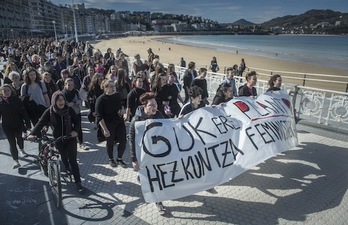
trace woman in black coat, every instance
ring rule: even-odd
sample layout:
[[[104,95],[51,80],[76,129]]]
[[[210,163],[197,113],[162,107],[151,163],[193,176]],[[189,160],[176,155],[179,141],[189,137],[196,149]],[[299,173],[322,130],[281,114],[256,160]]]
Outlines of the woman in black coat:
[[[61,158],[66,170],[70,170],[70,166],[75,181],[76,187],[79,193],[83,193],[84,189],[81,184],[81,179],[80,175],[79,166],[77,162],[77,140],[76,138],[80,129],[80,123],[78,118],[75,112],[72,108],[68,107],[63,93],[59,90],[52,94],[51,105],[48,109],[47,108],[27,138],[29,140],[35,140],[37,135],[39,134],[44,126],[50,125],[52,129],[52,133],[53,137],[57,139],[61,136],[69,136],[70,138],[61,141],[56,144],[56,149],[60,152]]]
[[[107,142],[106,144],[107,152],[109,159],[109,164],[111,167],[115,167],[119,165],[124,168],[127,167],[122,158],[126,147],[126,128],[125,123],[123,118],[124,110],[122,104],[122,100],[120,96],[116,91],[114,80],[106,79],[102,81],[102,88],[105,92],[97,98],[95,107],[97,120],[102,130]],[[117,140],[118,144],[118,153],[116,163],[114,159],[113,154],[114,145]]]
[[[26,111],[22,102],[15,92],[13,88],[8,83],[0,87],[0,118],[2,118],[2,127],[5,134],[9,143],[11,155],[14,161],[13,169],[20,167],[18,160],[18,151],[16,141],[23,156],[28,156],[24,151],[24,141],[22,137],[22,131],[25,130],[30,129],[31,127],[30,121]],[[25,120],[25,125],[23,124]]]
[[[213,100],[212,105],[219,105],[219,104],[227,102],[233,98],[233,90],[231,84],[227,83],[225,83],[220,86],[218,91],[214,97]]]

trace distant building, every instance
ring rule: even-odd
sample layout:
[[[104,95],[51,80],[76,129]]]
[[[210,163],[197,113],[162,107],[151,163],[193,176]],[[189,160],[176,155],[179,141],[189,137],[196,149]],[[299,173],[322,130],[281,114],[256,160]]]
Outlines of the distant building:
[[[19,36],[28,35],[30,34],[30,26],[31,24],[30,19],[30,15],[29,0],[7,0],[1,1],[0,8],[0,38],[15,38]]]
[[[33,33],[45,34],[50,33],[54,34],[54,25],[56,28],[57,33],[63,33],[61,20],[62,22],[62,11],[60,7],[47,0],[29,0],[30,24],[30,32]]]

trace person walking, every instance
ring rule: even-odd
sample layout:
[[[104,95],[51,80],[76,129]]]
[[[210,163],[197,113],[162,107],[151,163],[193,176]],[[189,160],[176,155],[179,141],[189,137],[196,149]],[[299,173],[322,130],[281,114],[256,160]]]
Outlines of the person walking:
[[[124,109],[122,105],[122,101],[120,95],[116,91],[114,80],[106,79],[102,81],[102,88],[104,92],[96,101],[96,105],[95,107],[97,120],[102,130],[107,142],[106,144],[107,152],[109,159],[109,165],[112,167],[116,167],[119,165],[124,168],[127,167],[125,163],[122,158],[126,147],[126,127],[123,119]],[[114,149],[114,145],[117,140],[118,142],[118,148],[117,159],[115,163],[113,153]]]
[[[189,90],[191,86],[193,80],[197,77],[197,73],[195,69],[195,62],[190,62],[188,65],[188,69],[185,71],[183,79],[183,86],[185,94],[185,97],[184,101],[186,104],[189,100]]]
[[[239,88],[239,96],[247,96],[256,97],[257,95],[257,91],[255,87],[257,80],[257,75],[255,71],[251,71],[246,75],[246,79],[247,83],[240,87]]]
[[[40,80],[40,74],[33,68],[28,68],[25,73],[24,79],[24,83],[21,87],[21,97],[29,115],[31,122],[35,125],[42,114],[50,105],[50,101],[47,93],[47,89],[45,84]]]
[[[201,88],[202,90],[202,99],[201,104],[203,104],[203,106],[208,105],[209,105],[208,98],[209,96],[207,83],[206,79],[207,73],[207,69],[205,68],[200,68],[198,73],[200,74],[192,81],[191,86],[197,86]]]
[[[202,99],[202,95],[203,91],[200,87],[196,86],[192,86],[189,91],[189,96],[190,100],[182,107],[180,112],[178,118],[182,118],[185,115],[199,108],[203,107],[203,104],[201,104]]]
[[[37,135],[39,135],[43,127],[50,125],[52,129],[52,134],[55,139],[59,138],[61,136],[69,136],[69,138],[65,140],[62,140],[56,143],[56,147],[59,152],[61,156],[62,161],[66,170],[72,172],[76,186],[78,192],[82,194],[84,192],[84,188],[81,184],[81,178],[80,173],[79,166],[77,162],[77,140],[76,138],[80,129],[81,129],[79,120],[74,110],[66,105],[66,101],[64,95],[61,91],[57,91],[53,93],[51,101],[51,106],[47,109],[45,111],[27,138],[27,140],[31,141],[35,140]]]
[[[281,76],[278,74],[276,74],[271,76],[268,82],[269,86],[269,89],[265,92],[270,92],[277,91],[281,90],[282,80]]]
[[[20,152],[22,156],[26,157],[27,155],[24,150],[24,141],[22,137],[22,131],[25,131],[31,128],[31,126],[29,118],[22,102],[10,84],[5,84],[0,87],[0,117],[2,120],[2,128],[9,143],[11,156],[14,161],[13,170],[21,166],[18,160],[18,152],[17,145],[19,146]]]
[[[246,68],[246,64],[244,58],[242,58],[241,61],[239,68],[238,72],[239,70],[239,76],[243,77],[241,76],[243,76],[243,72],[244,72]]]
[[[83,150],[89,150],[89,147],[85,145],[84,141],[83,140],[83,134],[81,124],[82,126],[82,118],[81,111],[82,101],[79,95],[79,93],[77,89],[75,89],[74,82],[75,81],[71,78],[67,78],[69,79],[65,80],[65,84],[64,88],[62,92],[64,95],[66,102],[66,104],[74,110],[77,116],[80,123],[80,129],[78,132],[78,134],[79,148]]]
[[[143,74],[144,74],[141,70],[133,80],[134,86],[134,88],[128,93],[127,98],[127,106],[125,118],[125,121],[131,121],[132,117],[134,117],[136,110],[139,105],[141,105],[140,98],[140,96],[146,92],[146,91],[143,87]]]
[[[216,57],[214,56],[211,61],[209,69],[214,73],[218,72],[219,70],[219,68]]]
[[[233,87],[228,83],[223,83],[219,88],[219,89],[213,99],[212,103],[213,107],[215,105],[220,105],[221,103],[225,103],[232,99],[233,97]]]
[[[157,110],[157,103],[155,99],[155,94],[150,92],[146,92],[140,96],[140,101],[142,105],[138,107],[132,120],[130,126],[129,131],[130,153],[132,164],[134,170],[137,171],[139,170],[139,165],[136,154],[135,144],[135,123],[138,121],[144,121],[148,119],[160,119],[164,118],[162,114]],[[160,214],[163,215],[166,213],[166,210],[162,203],[163,202],[156,202],[156,207]]]

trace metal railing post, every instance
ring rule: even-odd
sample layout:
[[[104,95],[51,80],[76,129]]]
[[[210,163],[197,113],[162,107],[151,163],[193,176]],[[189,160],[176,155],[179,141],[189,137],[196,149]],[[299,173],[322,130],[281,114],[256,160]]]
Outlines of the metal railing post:
[[[306,74],[304,74],[303,83],[303,85],[301,86],[305,86],[306,80]]]

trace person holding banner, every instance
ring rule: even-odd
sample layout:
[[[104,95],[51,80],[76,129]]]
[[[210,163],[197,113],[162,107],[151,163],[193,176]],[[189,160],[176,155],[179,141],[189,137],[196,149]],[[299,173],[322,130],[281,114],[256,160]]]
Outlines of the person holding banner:
[[[255,71],[251,71],[246,75],[246,79],[247,83],[240,87],[239,90],[239,96],[247,96],[256,97],[257,95],[257,91],[255,87],[257,80],[257,75]]]
[[[185,115],[205,105],[201,104],[202,98],[202,94],[203,90],[200,87],[196,86],[192,86],[189,90],[188,94],[189,98],[189,102],[184,105],[181,110],[179,114],[178,118],[182,118]]]
[[[155,99],[155,94],[151,92],[146,92],[140,96],[140,101],[142,105],[138,107],[133,118],[132,119],[129,130],[130,153],[131,158],[132,162],[132,165],[135,171],[139,171],[139,166],[138,161],[136,156],[135,129],[135,122],[139,121],[143,121],[149,119],[159,119],[164,118],[160,111],[157,110],[157,103]],[[162,203],[163,202],[156,202],[156,207],[161,215],[164,215],[166,212],[166,210]]]
[[[281,90],[282,80],[281,76],[278,74],[276,74],[271,76],[269,82],[268,80],[269,88],[266,92],[270,92],[277,91]]]
[[[227,83],[223,83],[219,88],[218,92],[216,94],[213,99],[212,106],[222,104],[227,102],[233,98],[233,90],[231,84]]]

